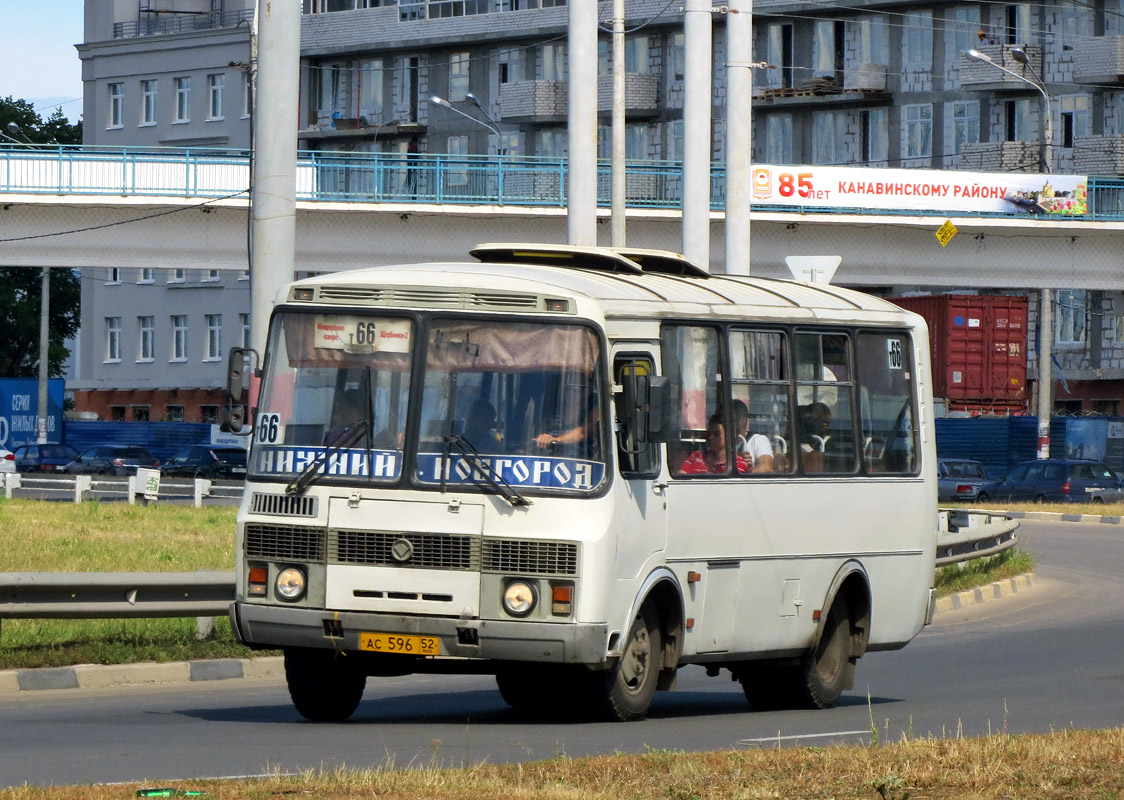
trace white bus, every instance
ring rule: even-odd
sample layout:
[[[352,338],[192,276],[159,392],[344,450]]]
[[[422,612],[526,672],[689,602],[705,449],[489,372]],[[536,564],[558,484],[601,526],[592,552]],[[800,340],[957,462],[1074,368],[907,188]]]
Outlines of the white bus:
[[[728,669],[754,708],[831,707],[853,683],[855,662],[867,651],[901,649],[932,619],[937,500],[927,331],[921,318],[880,299],[828,285],[708,275],[672,253],[542,245],[482,245],[471,253],[480,263],[425,263],[342,272],[294,282],[272,315],[237,538],[238,583],[231,615],[237,637],[250,647],[283,649],[289,691],[299,713],[312,720],[343,720],[356,710],[369,677],[428,672],[493,672],[505,702],[533,714],[572,711],[617,721],[642,718],[657,691],[673,688],[678,668],[697,663],[714,676]],[[245,353],[231,355],[233,392]]]

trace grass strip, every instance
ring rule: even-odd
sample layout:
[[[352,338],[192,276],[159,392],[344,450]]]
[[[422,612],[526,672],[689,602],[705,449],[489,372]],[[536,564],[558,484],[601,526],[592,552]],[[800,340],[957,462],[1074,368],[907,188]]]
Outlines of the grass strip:
[[[359,770],[329,769],[249,780],[203,780],[159,785],[207,793],[208,798],[255,800],[292,795],[319,798],[377,798],[381,800],[621,800],[625,798],[669,798],[673,800],[749,800],[753,798],[904,800],[1000,799],[1007,800],[1106,800],[1124,795],[1124,728],[1101,731],[1062,731],[1049,735],[994,735],[973,739],[931,737],[907,739],[887,745],[789,748],[770,747],[702,753],[659,750],[637,755],[619,755],[574,759],[563,757],[532,763],[443,768],[439,750],[428,764],[399,769],[391,762],[378,769]],[[0,792],[0,800],[98,800],[133,797],[142,784],[109,786],[23,787]]]

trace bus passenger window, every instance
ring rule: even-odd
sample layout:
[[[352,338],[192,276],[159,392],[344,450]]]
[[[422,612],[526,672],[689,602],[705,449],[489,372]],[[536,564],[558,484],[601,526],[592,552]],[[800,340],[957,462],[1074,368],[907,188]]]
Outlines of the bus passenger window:
[[[858,464],[853,423],[854,387],[851,378],[850,338],[846,334],[821,332],[795,334],[796,401],[799,407],[797,418],[801,469],[806,474],[827,473],[850,474],[855,472]]]
[[[915,473],[918,468],[916,419],[914,414],[916,387],[912,365],[912,345],[907,333],[861,333],[857,340],[857,374],[860,387],[860,414],[862,423],[863,459],[867,473]]]
[[[687,474],[680,468],[694,453],[706,451],[710,419],[716,414],[724,414],[720,401],[724,390],[720,380],[721,373],[718,331],[714,328],[700,326],[664,325],[661,336],[663,369],[671,385],[670,427],[671,436],[668,442],[668,463],[672,474],[680,475]],[[733,451],[734,436],[727,436],[724,445],[723,472],[727,472],[735,462]]]
[[[748,462],[751,474],[790,472],[794,462],[789,458],[790,424],[789,401],[789,372],[785,336],[782,332],[733,330],[730,334],[729,345],[731,363],[730,374],[733,399],[732,404],[736,451]]]

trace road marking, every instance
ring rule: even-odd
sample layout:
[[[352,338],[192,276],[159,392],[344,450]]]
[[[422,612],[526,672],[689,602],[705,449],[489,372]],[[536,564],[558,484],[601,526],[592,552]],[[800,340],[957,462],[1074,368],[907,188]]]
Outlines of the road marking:
[[[857,730],[830,732],[796,735],[780,736],[740,739],[735,742],[735,744],[753,744],[773,742],[797,740],[867,734],[871,733],[868,728],[864,730]]]

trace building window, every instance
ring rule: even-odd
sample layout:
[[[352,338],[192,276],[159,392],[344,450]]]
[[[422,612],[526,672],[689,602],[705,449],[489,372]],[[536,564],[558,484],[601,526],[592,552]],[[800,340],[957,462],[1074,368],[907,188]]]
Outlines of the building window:
[[[241,72],[241,83],[242,107],[241,114],[242,118],[246,118],[250,117],[252,108],[252,81],[249,72]]]
[[[247,268],[246,270],[241,270],[238,277],[238,281],[248,281],[250,278],[250,272]]]
[[[172,344],[171,361],[180,362],[187,360],[187,347],[188,323],[186,315],[174,315],[171,317],[172,337]]]
[[[793,164],[792,139],[792,116],[788,114],[771,114],[766,119],[766,148],[765,159],[766,163],[778,165]]]
[[[535,156],[550,157],[562,158],[566,156],[568,138],[566,129],[543,129],[535,131]]]
[[[139,331],[137,360],[141,362],[150,362],[154,360],[154,340],[155,318],[152,316],[140,316],[138,319],[138,327]]]
[[[210,74],[208,77],[208,120],[219,120],[223,119],[223,96],[225,80],[225,74]]]
[[[540,54],[542,80],[550,82],[564,82],[566,73],[565,65],[566,59],[566,49],[564,44],[552,44],[541,45]]]
[[[1005,101],[1005,141],[1012,142],[1023,142],[1028,141],[1030,106],[1030,100],[1023,99]]]
[[[360,100],[360,113],[370,119],[379,120],[383,111],[383,61],[379,59],[375,60],[368,59],[361,61],[359,76],[360,86],[359,92]]]
[[[769,24],[767,35],[767,62],[778,69],[768,71],[766,75],[766,85],[772,88],[792,88],[794,84],[795,67],[794,62],[793,39],[793,26],[789,24]]]
[[[861,119],[862,123],[862,158],[866,166],[877,167],[884,167],[888,165],[888,113],[886,109],[868,109],[863,111]]]
[[[1060,124],[1060,146],[1064,148],[1073,148],[1076,137],[1086,137],[1090,135],[1090,99],[1088,95],[1070,95],[1057,98]]]
[[[146,422],[150,420],[150,411],[149,406],[138,406],[140,405],[131,407],[133,421]]]
[[[1056,297],[1055,343],[1062,346],[1083,346],[1086,338],[1086,290],[1057,290]]]
[[[165,410],[165,415],[166,421],[173,422],[184,422],[185,419],[184,406],[180,405],[166,405]]]
[[[108,128],[114,129],[123,127],[124,84],[120,83],[113,83],[108,85],[109,97]]]
[[[902,33],[903,49],[902,58],[903,66],[927,69],[932,65],[932,31],[933,27],[932,12],[924,12],[911,12],[906,14]]]
[[[680,119],[678,120],[672,120],[667,123],[666,134],[666,157],[670,160],[679,160],[683,157],[684,141],[684,121]]]
[[[1010,4],[1005,7],[1005,23],[1004,35],[1005,43],[1009,45],[1028,44],[1034,41],[1031,31],[1031,5],[1026,3]]]
[[[252,347],[252,337],[250,317],[250,313],[239,313],[239,320],[241,336],[241,348],[248,349]]]
[[[201,282],[216,282],[220,280],[220,271],[217,269],[209,269],[203,271],[201,278]]]
[[[190,121],[190,99],[191,77],[177,77],[174,79],[175,95],[175,112],[174,123],[182,123]]]
[[[186,269],[173,269],[169,271],[167,282],[170,283],[182,283],[186,282]]]
[[[904,129],[903,158],[930,158],[932,154],[932,106],[928,104],[907,105],[903,109]]]
[[[125,414],[126,410],[124,406],[110,406],[110,420],[116,422],[121,422],[125,421]]]
[[[105,361],[108,363],[115,363],[121,361],[121,317],[105,317],[106,329],[106,354]]]
[[[951,154],[963,153],[964,145],[978,143],[980,139],[979,101],[960,101],[949,104],[953,130]]]
[[[503,50],[498,55],[499,83],[502,84],[522,82],[523,78],[522,61],[522,50]]]
[[[142,268],[138,270],[138,284],[149,284],[154,283],[154,270],[151,268]]]
[[[209,424],[217,424],[219,421],[219,407],[216,405],[201,405],[200,408],[201,422]]]
[[[626,144],[626,159],[635,160],[645,160],[650,158],[650,127],[646,124],[627,124],[625,136]]]
[[[671,73],[673,81],[682,81],[685,77],[685,35],[682,33],[676,33],[672,35],[671,44]]]
[[[470,53],[462,51],[451,53],[449,63],[449,100],[455,102],[464,101],[469,90]]]
[[[222,354],[222,314],[207,314],[205,320],[207,329],[206,352],[204,360],[209,361],[214,361],[221,360]]]
[[[979,33],[981,29],[980,11],[977,6],[955,8],[952,23],[952,39],[954,58],[953,63],[957,64],[962,63],[963,54],[970,49],[976,48],[980,43]]]
[[[886,65],[889,61],[889,50],[886,21],[883,16],[875,16],[859,20],[859,57],[860,63]]]
[[[812,159],[813,164],[838,164],[844,160],[845,116],[843,112],[816,112],[813,116]]]
[[[828,19],[815,21],[813,29],[813,77],[834,77],[836,73],[836,21]]]
[[[649,73],[649,36],[638,36],[625,39],[625,65],[626,73]]]
[[[141,105],[140,126],[156,125],[156,115],[157,81],[154,79],[147,79],[140,82],[141,90]]]
[[[450,157],[467,155],[468,151],[468,136],[460,135],[462,136],[449,136],[447,139],[447,152]],[[467,186],[468,182],[468,174],[467,170],[459,169],[450,169],[446,171],[446,185],[452,187],[460,187]]]
[[[121,283],[121,268],[108,268],[107,277],[107,283],[112,284],[117,284]]]

